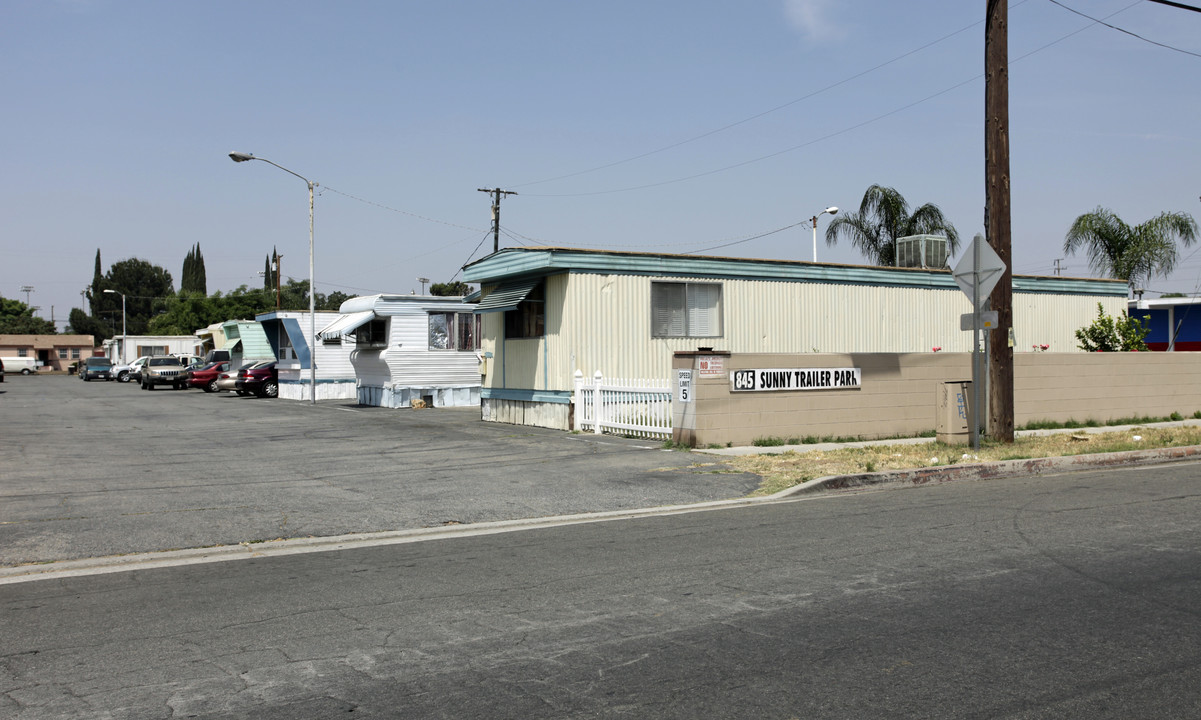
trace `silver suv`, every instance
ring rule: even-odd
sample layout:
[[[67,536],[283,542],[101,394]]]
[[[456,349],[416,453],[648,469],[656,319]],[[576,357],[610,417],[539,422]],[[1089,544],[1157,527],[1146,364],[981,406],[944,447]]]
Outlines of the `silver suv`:
[[[180,358],[172,356],[155,356],[149,358],[141,368],[141,388],[145,390],[153,390],[156,385],[170,385],[175,389],[181,389],[186,388],[186,368]]]

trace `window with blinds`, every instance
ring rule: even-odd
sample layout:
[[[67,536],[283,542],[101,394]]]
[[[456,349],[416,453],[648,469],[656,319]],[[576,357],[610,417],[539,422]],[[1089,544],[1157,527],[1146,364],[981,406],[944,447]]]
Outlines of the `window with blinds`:
[[[722,289],[721,283],[679,283],[653,282],[651,295],[652,313],[652,337],[718,337],[722,335],[721,299]]]

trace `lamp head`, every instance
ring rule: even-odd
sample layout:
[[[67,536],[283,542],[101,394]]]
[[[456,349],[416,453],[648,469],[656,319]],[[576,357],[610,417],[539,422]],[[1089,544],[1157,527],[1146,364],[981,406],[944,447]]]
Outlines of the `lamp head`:
[[[116,290],[110,289],[104,289],[103,292],[105,293],[118,294]]]
[[[836,215],[840,209],[836,206],[832,206],[828,208],[823,212],[833,215]]]
[[[255,159],[252,153],[235,152],[229,152],[229,157],[235,162],[243,162]]]

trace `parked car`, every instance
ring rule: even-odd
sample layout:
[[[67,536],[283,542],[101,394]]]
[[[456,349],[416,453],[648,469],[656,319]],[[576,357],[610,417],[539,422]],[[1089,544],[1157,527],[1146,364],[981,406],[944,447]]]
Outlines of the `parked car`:
[[[207,364],[188,372],[188,387],[200,388],[207,392],[212,393],[220,391],[217,384],[221,373],[228,371],[230,367],[229,361],[220,361]]]
[[[140,378],[141,368],[150,356],[141,356],[128,364],[116,365],[113,371],[116,377],[119,382],[126,382],[135,381],[140,382]]]
[[[85,382],[94,379],[102,379],[107,381],[115,379],[113,372],[113,366],[110,358],[104,357],[91,357],[86,360],[79,370],[79,377]]]
[[[0,359],[0,382],[3,382],[4,378],[4,364],[2,359]]]
[[[252,393],[260,397],[278,397],[277,361],[270,361],[255,365],[247,370],[244,375],[239,375],[235,385],[236,389],[244,391],[248,394]]]
[[[245,372],[261,361],[255,361],[243,365],[236,370],[231,369],[221,372],[217,381],[217,391],[235,391],[237,381],[241,373]],[[245,391],[236,391],[242,395],[246,394]]]
[[[29,375],[38,372],[38,361],[32,357],[5,357],[4,361],[7,372],[18,373],[25,375]]]
[[[197,355],[184,353],[173,353],[174,356],[180,359],[183,365],[189,369],[202,366],[207,362]]]
[[[151,356],[142,367],[140,384],[143,390],[152,390],[159,385],[170,385],[174,389],[182,389],[186,387],[183,375],[186,369],[178,357],[170,356]]]

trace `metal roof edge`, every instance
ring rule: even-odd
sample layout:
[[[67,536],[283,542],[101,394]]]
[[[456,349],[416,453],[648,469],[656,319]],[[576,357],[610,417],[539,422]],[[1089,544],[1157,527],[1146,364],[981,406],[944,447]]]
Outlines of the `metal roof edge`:
[[[507,248],[463,267],[464,282],[501,282],[534,275],[547,275],[565,271],[569,272],[768,280],[939,289],[958,288],[950,271],[919,268],[902,268],[756,259],[549,248]],[[1013,292],[1123,296],[1127,294],[1127,283],[1119,280],[1030,276],[1014,276]]]

